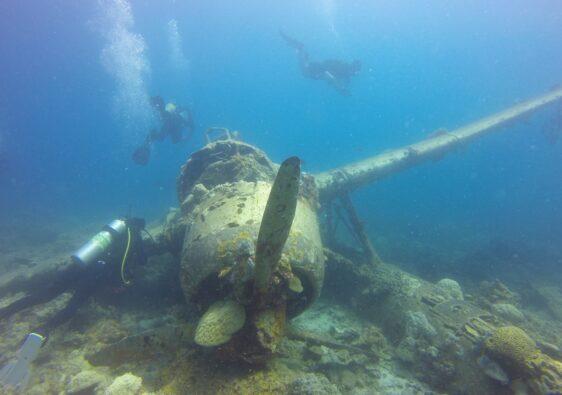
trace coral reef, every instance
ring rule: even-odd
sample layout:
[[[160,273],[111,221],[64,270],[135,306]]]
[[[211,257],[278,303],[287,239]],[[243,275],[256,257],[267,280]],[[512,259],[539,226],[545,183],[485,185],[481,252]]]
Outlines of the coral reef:
[[[136,395],[140,394],[142,386],[142,378],[136,376],[131,373],[127,373],[116,378],[109,387],[105,390],[104,395]]]
[[[298,378],[288,385],[288,395],[317,395],[321,394],[332,395],[337,395],[341,393],[336,386],[329,382],[329,380],[324,375],[318,374],[308,373]]]
[[[541,352],[536,346],[534,341],[520,328],[513,326],[499,327],[484,343],[484,350],[506,370],[510,378],[517,380],[516,386],[531,393],[545,395],[562,393],[562,363]]]
[[[185,355],[173,364],[161,370],[167,383],[159,389],[156,394],[164,395],[194,393],[195,394],[277,394],[286,393],[289,384],[303,373],[291,369],[279,361],[273,360],[266,366],[260,369],[246,369],[238,364],[232,365],[218,364],[207,357],[193,353]]]
[[[559,321],[562,322],[562,292],[558,286],[539,286],[535,287],[536,291],[543,297],[547,309],[551,315]]]
[[[80,372],[71,378],[66,388],[66,392],[70,395],[90,392],[94,392],[97,388],[107,384],[107,380],[105,376],[98,372],[94,370],[85,370]]]
[[[410,311],[406,313],[406,317],[405,332],[406,336],[418,339],[421,338],[428,340],[430,340],[437,335],[437,332],[433,326],[429,322],[426,316],[423,312],[419,311],[413,312]]]
[[[387,394],[395,394],[430,395],[438,395],[438,393],[430,390],[422,384],[413,380],[406,379],[397,375],[391,370],[386,367],[381,367],[374,372],[378,379],[375,390],[369,389],[363,392],[365,395],[374,393]]]
[[[553,359],[546,355],[538,353],[527,361],[526,365],[531,378],[525,382],[534,393],[549,395],[562,393],[562,362]]]
[[[443,289],[460,290],[455,286],[445,287],[432,284],[408,274],[391,265],[383,264],[376,270],[355,257],[328,260],[328,285],[323,297],[301,315],[292,320],[270,361],[259,368],[249,369],[241,364],[231,364],[193,344],[195,322],[191,321],[201,313],[190,311],[182,300],[170,299],[170,267],[177,273],[177,260],[170,255],[153,260],[135,287],[124,293],[102,292],[85,305],[71,322],[55,331],[35,363],[28,393],[34,395],[49,393],[90,394],[174,394],[197,393],[238,394],[260,393],[319,394],[434,394],[438,392],[474,394],[506,394],[511,391],[532,394],[554,394],[562,392],[562,371],[559,328],[546,310],[532,311],[515,293],[499,282],[488,283],[483,289],[483,295],[473,291],[463,299]],[[13,335],[0,338],[0,355],[3,363],[13,356],[22,335],[66,303],[68,296],[34,308],[7,321],[0,322],[0,331]],[[306,293],[309,279],[300,272],[293,273],[290,263],[283,262],[279,280],[288,287],[292,278],[299,278],[304,291],[294,283],[295,294]],[[5,293],[7,303],[22,295]],[[303,253],[298,245],[289,245],[296,250],[290,256]],[[179,213],[173,210],[168,222],[173,223]],[[511,324],[521,325],[521,329],[504,329]],[[556,296],[553,292],[547,295],[555,305]],[[536,348],[531,338],[537,340]]]
[[[310,353],[312,354],[317,362],[317,366],[321,368],[327,368],[345,366],[349,366],[352,362],[352,358],[348,350],[341,349],[337,350],[321,345],[319,346],[313,346],[309,348]]]
[[[525,316],[523,314],[518,308],[511,304],[505,303],[496,303],[491,306],[492,311],[497,315],[507,321],[515,323],[519,323],[525,320]]]
[[[437,290],[443,294],[447,299],[464,300],[464,296],[461,288],[458,282],[451,279],[446,278],[439,280],[436,284]]]
[[[520,299],[519,295],[511,290],[504,284],[500,280],[496,280],[492,282],[486,281],[482,281],[480,285],[479,294],[483,305],[484,304],[507,303],[509,304],[517,305]]]
[[[84,321],[78,322],[69,330],[57,332],[48,344],[49,362],[38,360],[37,375],[33,383],[33,393],[55,393],[81,387],[85,389],[91,382],[91,391],[97,395],[105,394],[115,377],[129,372],[142,380],[141,391],[153,391],[159,394],[205,393],[231,394],[264,393],[352,393],[357,394],[382,393],[431,393],[428,385],[420,383],[422,379],[435,385],[435,379],[430,379],[419,373],[417,380],[407,371],[400,371],[393,361],[393,348],[380,328],[368,318],[357,314],[347,306],[340,306],[331,302],[320,302],[292,321],[298,332],[290,330],[287,338],[279,344],[275,358],[261,369],[245,370],[242,366],[225,364],[194,346],[185,338],[190,332],[152,332],[162,324],[166,330],[175,327],[185,328],[186,324],[178,316],[147,315],[144,303],[122,312],[112,306],[103,306],[94,300],[82,314]],[[419,305],[410,304],[411,310],[402,310],[402,333],[407,332],[419,338],[413,340],[413,363],[426,373],[428,377],[443,377],[442,381],[448,381],[454,374],[449,356],[459,352],[451,345],[459,341],[452,340],[446,345],[440,343],[440,331],[432,316]],[[397,294],[416,299],[418,290],[425,285],[415,279],[402,281],[397,275]],[[69,376],[61,385],[59,378],[61,369]],[[88,360],[97,364],[94,368],[83,358],[84,354],[89,355]],[[404,293],[399,291],[400,284],[407,284]],[[93,372],[78,376],[81,371]],[[186,307],[180,306],[178,310],[184,311]]]

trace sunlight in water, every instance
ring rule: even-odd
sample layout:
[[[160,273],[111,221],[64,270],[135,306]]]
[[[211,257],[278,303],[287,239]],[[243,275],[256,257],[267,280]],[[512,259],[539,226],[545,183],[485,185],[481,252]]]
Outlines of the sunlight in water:
[[[183,41],[178,28],[178,24],[176,19],[172,19],[167,23],[168,36],[168,40],[170,55],[170,60],[172,68],[177,71],[186,71],[189,65],[189,61],[188,60],[183,52],[182,45],[182,41]]]
[[[318,3],[319,12],[322,14],[323,18],[326,22],[330,31],[338,41],[340,37],[335,25],[335,20],[337,13],[337,7],[336,0],[319,0]]]

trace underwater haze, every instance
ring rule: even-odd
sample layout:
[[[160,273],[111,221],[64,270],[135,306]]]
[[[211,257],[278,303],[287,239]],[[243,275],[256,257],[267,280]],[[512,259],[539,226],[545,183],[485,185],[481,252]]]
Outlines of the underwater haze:
[[[72,253],[109,221],[124,216],[142,217],[153,227],[163,222],[172,207],[179,207],[177,179],[188,158],[207,144],[205,132],[213,126],[239,132],[237,139],[260,149],[276,164],[297,155],[304,173],[316,174],[448,132],[559,88],[562,83],[562,3],[554,0],[445,1],[337,0],[286,1],[6,0],[0,2],[0,274],[1,311],[19,291],[17,284],[3,289],[15,276]],[[502,355],[472,351],[473,371],[481,373],[484,393],[518,393],[519,380],[528,393],[561,393],[550,388],[562,388],[562,184],[562,103],[554,100],[487,135],[460,146],[438,160],[421,161],[354,190],[350,193],[359,221],[383,262],[425,284],[453,278],[465,292],[463,300],[485,311],[504,312],[497,304],[513,306],[524,319],[500,318],[504,327],[521,326],[558,368],[559,387],[534,385]],[[460,393],[461,384],[427,359],[440,346],[424,344],[428,353],[405,356],[405,341],[391,337],[394,329],[384,326],[383,309],[365,317],[360,295],[353,294],[354,283],[339,285],[328,269],[321,298],[306,313],[318,318],[338,341],[365,347],[337,334],[350,330],[363,335],[371,324],[378,327],[387,347],[376,361],[388,361],[388,372],[403,379],[401,393]],[[323,387],[322,393],[397,393],[398,384],[383,384],[384,374],[369,376],[377,362],[354,360],[303,366]],[[347,247],[339,250],[328,245],[331,210],[319,212],[323,244],[351,260],[362,250],[361,235],[343,235],[350,224],[342,219],[337,235]],[[25,333],[26,315],[1,323],[1,365],[8,362]],[[163,362],[151,372],[122,363],[119,374],[131,373],[143,379],[142,391],[157,393],[173,381]],[[119,306],[101,298],[88,305],[92,311],[112,311],[110,327],[119,326],[117,308],[151,322],[167,322],[153,309],[148,317],[131,301]],[[70,390],[60,384],[45,384],[44,375],[57,370],[43,360],[41,377],[31,377],[31,393]],[[277,388],[273,393],[317,393],[296,379]],[[483,301],[494,283],[516,297]],[[180,297],[151,290],[174,306],[183,304],[182,288],[174,278]],[[363,370],[367,378],[346,381],[335,369]],[[52,342],[53,354],[94,336],[84,339]],[[409,308],[404,322],[422,322],[441,330]],[[304,360],[315,359],[330,343],[317,344]],[[153,327],[128,325],[117,338]],[[166,117],[183,124],[177,141]],[[78,332],[96,325],[82,315]],[[113,381],[106,377],[95,385],[99,394]],[[362,330],[352,326],[354,313],[367,324]],[[230,383],[224,393],[237,393],[245,385]],[[382,290],[365,305],[383,303]],[[193,394],[205,388],[183,383]],[[340,325],[325,323],[348,314]],[[164,100],[162,109],[154,103],[158,95]],[[60,368],[69,377],[79,373]],[[221,392],[210,384],[209,393]]]

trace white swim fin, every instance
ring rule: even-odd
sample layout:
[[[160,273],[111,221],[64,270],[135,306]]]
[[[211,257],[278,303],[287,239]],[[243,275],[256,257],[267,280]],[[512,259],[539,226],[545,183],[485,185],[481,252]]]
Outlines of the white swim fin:
[[[35,333],[30,333],[26,338],[23,344],[17,352],[17,359],[4,367],[0,371],[0,388],[12,389],[19,392],[23,391],[29,382],[30,374],[30,364],[34,361],[38,354],[45,337]]]

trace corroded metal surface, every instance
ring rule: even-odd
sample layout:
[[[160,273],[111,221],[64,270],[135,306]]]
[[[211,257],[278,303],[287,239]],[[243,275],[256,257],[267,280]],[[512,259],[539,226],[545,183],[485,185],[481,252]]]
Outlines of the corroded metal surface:
[[[300,160],[296,157],[292,157],[282,163],[272,187],[264,212],[257,240],[256,251],[255,287],[259,293],[266,294],[271,281],[271,277],[279,262],[295,216],[297,203],[300,178]]]
[[[183,168],[178,183],[178,193],[182,206],[181,214],[187,224],[183,241],[180,278],[187,301],[204,306],[229,292],[228,287],[234,287],[237,298],[244,299],[244,286],[230,275],[219,279],[218,273],[231,272],[231,268],[241,265],[252,266],[248,259],[255,259],[258,234],[278,166],[272,163],[261,151],[247,144],[235,141],[220,141],[208,145],[189,159]],[[291,314],[298,314],[314,301],[320,293],[324,274],[324,259],[317,215],[317,205],[314,185],[304,176],[300,186],[293,223],[282,252],[292,270],[304,286],[304,290],[294,301],[298,308],[293,308],[290,300],[288,308]],[[235,280],[236,284],[229,284],[229,280]]]

